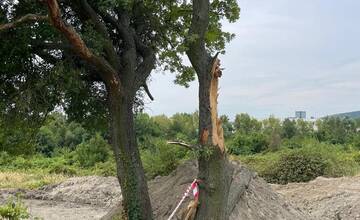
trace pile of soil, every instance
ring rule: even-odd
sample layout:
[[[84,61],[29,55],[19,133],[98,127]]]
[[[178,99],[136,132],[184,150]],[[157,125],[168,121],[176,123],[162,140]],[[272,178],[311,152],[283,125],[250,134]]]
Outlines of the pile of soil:
[[[20,192],[23,196],[25,204],[29,207],[29,210],[33,216],[40,217],[44,219],[58,220],[65,219],[69,220],[76,219],[110,219],[113,214],[119,211],[122,196],[118,182],[115,177],[105,177],[89,176],[87,177],[77,177],[71,178],[59,184],[46,186],[37,190],[1,190],[0,202],[4,202],[9,196]],[[295,208],[281,196],[273,191],[267,183],[243,166],[235,163],[233,165],[235,169],[232,184],[230,190],[230,200],[228,209],[231,214],[229,219],[246,219],[250,220],[271,219],[275,220],[286,219],[310,219],[310,217],[299,209]],[[186,189],[197,175],[197,167],[195,162],[190,161],[181,165],[173,172],[169,176],[158,177],[149,182],[149,189],[153,207],[155,218],[161,220],[167,218],[175,207]],[[187,205],[189,199],[184,202],[180,210]],[[179,218],[179,212],[177,218]]]
[[[360,177],[328,178],[319,178],[308,183],[294,183],[286,185],[270,185],[243,166],[234,162],[233,180],[231,185],[228,209],[231,220],[239,219],[256,220],[306,220],[310,219],[337,220],[356,219],[360,220]],[[44,219],[59,220],[65,219],[70,220],[80,219],[89,220],[109,220],[111,216],[120,211],[122,195],[116,177],[107,177],[89,176],[71,178],[59,184],[46,186],[38,190],[0,189],[0,203],[4,203],[9,196],[21,193],[32,216],[40,217]],[[197,167],[195,162],[190,161],[181,165],[168,176],[158,177],[149,182],[149,187],[155,218],[161,220],[166,219],[182,197],[186,189],[197,175]],[[187,198],[180,209],[185,207],[191,198]],[[180,217],[179,211],[176,219]]]
[[[294,204],[311,214],[315,219],[330,220],[360,220],[360,176],[356,176],[354,177],[329,178],[319,177],[314,180],[307,183],[292,183],[285,185],[273,185],[272,188],[276,191],[284,196],[289,200],[291,200]]]

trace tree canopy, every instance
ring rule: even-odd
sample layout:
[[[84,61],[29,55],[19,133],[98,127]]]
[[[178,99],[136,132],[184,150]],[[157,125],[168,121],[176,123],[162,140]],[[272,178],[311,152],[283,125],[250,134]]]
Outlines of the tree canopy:
[[[26,1],[3,1],[0,5],[0,24],[13,24],[9,26],[2,25],[0,31],[1,40],[0,45],[0,82],[2,114],[16,113],[21,114],[21,118],[40,119],[57,106],[62,106],[69,116],[82,122],[92,122],[98,125],[107,117],[107,111],[105,107],[106,89],[101,78],[97,74],[99,68],[84,61],[78,53],[74,53],[74,46],[54,28],[47,16],[48,9],[42,1],[30,0]],[[168,70],[177,74],[176,82],[186,86],[188,82],[194,79],[194,72],[192,67],[184,64],[183,57],[189,42],[197,38],[188,34],[191,19],[192,5],[190,1],[126,1],[104,0],[98,1],[84,0],[68,1],[58,1],[62,19],[75,29],[91,52],[102,61],[106,60],[114,69],[119,70],[125,68],[128,48],[127,39],[136,44],[136,50],[137,70],[144,70],[145,64],[149,64],[152,71],[151,62],[161,70]],[[235,0],[214,0],[211,5],[209,29],[206,34],[207,48],[211,51],[217,51],[224,52],[225,43],[233,38],[233,34],[222,31],[221,19],[225,18],[232,22],[239,18],[239,9]],[[156,57],[156,63],[152,56],[149,63],[145,63],[150,48]],[[138,94],[138,105],[144,95]],[[125,33],[123,28],[128,28],[130,35]],[[146,81],[140,83],[146,86]]]

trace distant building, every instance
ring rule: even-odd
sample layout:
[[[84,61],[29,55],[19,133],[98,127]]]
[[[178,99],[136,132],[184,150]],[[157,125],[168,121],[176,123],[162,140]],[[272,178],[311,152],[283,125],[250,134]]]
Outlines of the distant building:
[[[304,119],[305,121],[306,117],[306,111],[295,111],[295,118],[298,119]]]

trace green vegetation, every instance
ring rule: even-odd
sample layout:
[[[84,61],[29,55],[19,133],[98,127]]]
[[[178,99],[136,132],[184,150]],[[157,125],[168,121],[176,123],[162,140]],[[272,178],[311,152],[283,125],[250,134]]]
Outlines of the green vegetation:
[[[360,173],[360,143],[359,122],[348,118],[325,118],[314,122],[285,120],[281,121],[273,117],[261,121],[244,114],[238,114],[233,122],[226,116],[220,116],[223,123],[227,149],[234,159],[239,160],[256,171],[269,182],[276,183],[281,183],[309,181],[319,176],[337,177],[345,175],[354,175]],[[23,188],[36,188],[47,184],[56,183],[72,176],[89,175],[116,176],[116,167],[113,154],[108,143],[108,135],[87,129],[80,124],[69,120],[63,115],[59,113],[53,113],[48,116],[43,125],[36,131],[30,129],[24,133],[24,137],[32,137],[26,145],[28,149],[25,154],[20,154],[25,147],[18,144],[10,144],[9,137],[1,136],[0,148],[4,150],[0,152],[0,187],[5,188],[16,186]],[[167,175],[182,161],[193,158],[194,154],[183,147],[166,144],[168,140],[180,141],[195,145],[197,141],[197,134],[198,112],[192,114],[179,113],[169,117],[163,115],[151,117],[144,113],[137,113],[135,120],[135,131],[137,135],[142,160],[146,175],[150,179],[160,175]],[[8,127],[6,131],[16,136],[18,127],[13,126],[13,133]]]
[[[113,153],[107,139],[108,135],[89,130],[80,124],[69,120],[63,115],[59,113],[54,113],[49,115],[42,126],[29,138],[31,144],[27,144],[26,147],[31,149],[22,154],[21,153],[24,147],[20,145],[7,144],[9,141],[0,142],[0,146],[3,151],[0,151],[0,188],[18,187],[23,188],[36,188],[41,186],[58,182],[72,176],[91,175],[116,176],[116,167]],[[150,117],[146,114],[139,113],[135,120],[135,124],[138,141],[141,151],[141,155],[148,179],[160,175],[166,175],[172,171],[180,162],[191,157],[193,155],[184,148],[178,146],[165,144],[167,140],[179,140],[191,143],[196,142],[196,125],[198,118],[198,114],[177,114],[172,117],[160,116]],[[8,139],[5,135],[3,138]]]
[[[24,219],[28,219],[30,215],[29,214],[26,207],[20,199],[18,196],[16,199],[12,198],[8,200],[8,201],[5,205],[1,206],[0,207],[0,215],[1,219],[18,220]]]

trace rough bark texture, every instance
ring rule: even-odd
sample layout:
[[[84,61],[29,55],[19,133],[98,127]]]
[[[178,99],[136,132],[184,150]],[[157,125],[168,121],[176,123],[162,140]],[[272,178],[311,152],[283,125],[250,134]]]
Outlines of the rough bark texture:
[[[205,47],[205,34],[207,30],[209,22],[209,0],[193,0],[193,10],[192,21],[189,33],[197,36],[196,40],[189,43],[189,48],[187,54],[197,74],[199,82],[199,121],[200,141],[201,147],[198,161],[199,167],[199,177],[202,181],[200,185],[200,204],[196,215],[196,219],[221,220],[225,220],[229,218],[229,214],[227,208],[229,190],[231,183],[233,169],[229,165],[224,148],[224,139],[220,121],[217,115],[218,79],[221,75],[219,67],[219,61],[216,56],[212,58]]]
[[[199,74],[199,121],[200,119],[199,129],[202,133],[201,138],[203,138],[202,143],[202,152],[199,159],[199,179],[203,180],[200,190],[200,203],[196,219],[210,219],[223,220],[228,219],[227,207],[228,195],[231,182],[232,170],[226,157],[224,150],[224,141],[222,129],[220,121],[217,116],[218,77],[214,74],[215,72],[210,71]],[[219,61],[215,58],[215,64]],[[203,135],[207,133],[210,135]]]
[[[125,97],[115,88],[109,89],[109,95],[111,118],[112,145],[114,150],[117,167],[117,175],[122,189],[123,199],[124,215],[129,217],[127,219],[152,219],[152,212],[147,185],[140,157],[135,136],[133,118],[133,100],[135,93],[131,91],[127,92]]]
[[[105,38],[104,50],[106,54],[107,59],[101,56],[95,55],[86,45],[74,28],[64,23],[61,17],[59,6],[56,0],[47,0],[50,18],[53,26],[59,30],[69,42],[75,53],[84,60],[96,68],[97,73],[105,84],[107,89],[109,106],[111,134],[111,143],[113,148],[117,166],[117,176],[122,190],[124,214],[123,217],[132,220],[150,220],[153,218],[151,205],[146,180],[137,145],[134,128],[133,115],[133,105],[136,93],[140,87],[146,85],[146,80],[154,66],[155,58],[153,50],[141,42],[136,35],[134,30],[127,25],[108,15],[103,18],[104,20],[108,18],[116,25],[124,41],[125,47],[121,57],[117,55],[114,49],[105,25],[86,0],[76,1],[85,13],[84,17],[92,21],[95,25],[96,30]],[[138,52],[144,62],[138,64]]]

